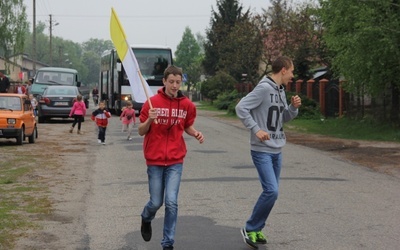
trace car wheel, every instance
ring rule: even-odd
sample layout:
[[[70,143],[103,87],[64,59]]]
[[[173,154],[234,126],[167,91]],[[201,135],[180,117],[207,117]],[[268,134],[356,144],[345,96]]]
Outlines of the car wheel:
[[[45,117],[43,117],[39,116],[38,118],[38,122],[41,123],[45,123]]]
[[[32,133],[28,138],[29,139],[29,143],[34,143],[36,138],[37,138],[37,128],[36,125]]]
[[[19,132],[18,136],[16,138],[17,145],[22,145],[25,138],[24,132],[24,128],[23,126]]]

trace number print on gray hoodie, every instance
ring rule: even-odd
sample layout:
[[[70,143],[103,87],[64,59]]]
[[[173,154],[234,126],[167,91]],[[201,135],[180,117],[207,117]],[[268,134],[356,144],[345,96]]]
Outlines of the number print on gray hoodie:
[[[235,109],[237,115],[244,125],[244,126],[250,130],[250,138],[251,150],[262,152],[275,153],[281,152],[281,148],[286,144],[286,137],[283,128],[283,123],[287,122],[295,118],[298,113],[298,109],[292,106],[287,104],[285,91],[282,85],[280,87],[269,77],[264,77],[253,90],[240,100]],[[255,135],[260,129],[266,131],[270,136],[270,140],[262,142]]]

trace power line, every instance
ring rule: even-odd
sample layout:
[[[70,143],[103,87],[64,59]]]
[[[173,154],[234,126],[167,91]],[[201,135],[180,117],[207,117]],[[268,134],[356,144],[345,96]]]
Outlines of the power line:
[[[166,15],[162,16],[158,15],[151,16],[153,15],[143,15],[139,16],[135,15],[137,16],[118,16],[121,18],[131,18],[135,19],[148,18],[157,18],[157,19],[161,18],[165,19],[166,18],[172,18],[170,19],[179,18],[205,18],[205,17],[209,18],[211,16],[209,15],[176,15],[170,16]],[[110,18],[110,16],[108,15],[68,15],[58,14],[54,14],[54,16],[65,18]],[[35,15],[38,17],[42,16],[42,17],[46,16],[47,17],[49,15]]]

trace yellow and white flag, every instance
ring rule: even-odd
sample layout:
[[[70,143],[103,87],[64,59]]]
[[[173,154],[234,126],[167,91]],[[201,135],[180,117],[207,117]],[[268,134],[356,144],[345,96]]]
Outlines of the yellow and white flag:
[[[153,94],[148,84],[141,74],[136,58],[128,42],[123,28],[120,22],[118,17],[113,8],[112,8],[110,24],[110,31],[111,39],[117,51],[117,53],[122,63],[129,80],[132,92],[133,97],[136,102],[143,103],[148,99],[148,97],[153,95]]]

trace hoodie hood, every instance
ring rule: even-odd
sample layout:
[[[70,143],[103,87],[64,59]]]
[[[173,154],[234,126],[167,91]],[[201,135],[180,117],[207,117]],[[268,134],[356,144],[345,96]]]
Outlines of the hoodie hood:
[[[165,91],[165,87],[158,89],[157,93],[160,94],[165,97],[169,99],[182,99],[186,97],[187,96],[183,95],[182,91],[180,90],[178,90],[177,95],[178,93],[177,97],[174,97],[174,98],[167,95]]]

